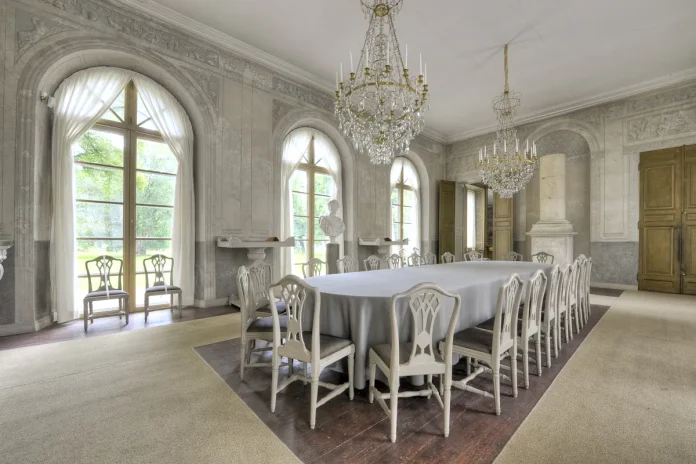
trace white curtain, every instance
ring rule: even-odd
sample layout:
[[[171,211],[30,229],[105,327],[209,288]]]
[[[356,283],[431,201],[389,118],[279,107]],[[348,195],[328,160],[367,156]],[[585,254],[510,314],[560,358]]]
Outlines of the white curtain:
[[[329,171],[334,182],[332,194],[333,198],[339,201],[341,208],[339,215],[345,219],[343,212],[341,170],[340,156],[335,146],[328,136],[317,130],[305,127],[296,129],[289,133],[284,140],[281,167],[281,234],[280,239],[285,240],[294,235],[293,226],[293,209],[290,179],[294,171],[308,152],[312,138],[314,137],[314,148],[315,162]],[[281,249],[281,272],[285,275],[292,273],[292,248],[286,247]],[[339,253],[343,255],[343,241],[339,240]],[[312,223],[307,226],[312,227]]]
[[[194,304],[195,224],[193,170],[193,130],[189,118],[181,105],[168,91],[152,80],[140,74],[135,74],[133,78],[138,94],[161,135],[178,161],[175,191],[172,250],[174,262],[173,275],[175,285],[181,286],[182,292],[182,302],[186,307]]]
[[[420,184],[418,175],[414,165],[406,157],[398,157],[393,162],[390,175],[390,186],[389,193],[390,197],[401,175],[403,168],[404,183],[412,188],[414,193],[414,203],[412,210],[411,226],[404,231],[404,238],[409,238],[409,246],[405,247],[408,256],[411,254],[413,248],[418,248],[421,254],[425,252],[420,243],[421,230],[420,219],[421,216],[420,211],[421,205],[419,188]],[[388,212],[389,236],[393,236],[392,216],[391,205]]]
[[[165,140],[179,161],[175,198],[175,212],[173,246],[175,262],[174,277],[183,290],[183,304],[193,304],[193,265],[194,261],[192,149],[193,137],[191,125],[185,113],[174,97],[151,80],[131,71],[108,67],[97,67],[78,72],[66,79],[59,87],[55,95],[56,102],[53,125],[52,156],[52,192],[53,208],[50,253],[50,265],[52,288],[52,305],[58,316],[58,322],[66,322],[79,317],[82,309],[76,302],[77,286],[75,262],[75,187],[73,173],[72,145],[100,119],[130,80],[135,81],[144,103]]]
[[[50,270],[52,286],[52,305],[58,316],[58,322],[66,322],[78,317],[81,310],[76,304],[77,286],[75,262],[75,188],[73,176],[73,163],[72,146],[101,116],[111,105],[131,78],[131,74],[116,68],[101,67],[90,69],[73,74],[62,83],[55,94],[56,104],[54,114],[52,148],[52,193],[53,209],[50,252]]]

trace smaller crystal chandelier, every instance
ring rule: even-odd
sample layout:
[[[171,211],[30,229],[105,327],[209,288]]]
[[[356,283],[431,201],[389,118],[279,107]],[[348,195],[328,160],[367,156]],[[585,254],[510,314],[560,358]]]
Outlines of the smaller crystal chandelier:
[[[520,152],[517,134],[514,124],[514,118],[520,105],[521,94],[509,91],[508,78],[508,43],[504,50],[504,60],[505,82],[504,92],[493,100],[493,107],[498,123],[495,140],[493,144],[492,155],[488,152],[485,145],[479,152],[479,164],[483,182],[503,198],[511,198],[513,194],[525,188],[526,184],[531,180],[538,160],[535,142],[530,149],[528,139],[524,151]]]
[[[408,46],[403,60],[394,26],[394,17],[401,8],[403,0],[361,0],[363,11],[370,20],[363,49],[357,63],[357,71],[353,66],[352,52],[350,58],[350,77],[346,83],[343,79],[343,67],[341,63],[340,81],[336,76],[335,111],[341,129],[357,149],[368,155],[373,164],[389,164],[394,157],[409,149],[410,141],[425,128],[424,113],[428,106],[427,64],[424,73],[422,59],[419,76],[410,77],[408,67]]]

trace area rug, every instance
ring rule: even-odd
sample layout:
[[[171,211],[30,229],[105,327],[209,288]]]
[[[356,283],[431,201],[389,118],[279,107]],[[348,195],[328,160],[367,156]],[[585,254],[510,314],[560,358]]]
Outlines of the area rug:
[[[496,460],[500,464],[526,462],[546,463],[577,462],[677,463],[696,462],[696,386],[696,297],[642,292],[624,292],[578,350]]]
[[[191,348],[239,336],[239,315],[228,315],[139,331],[17,349],[0,352],[0,461],[11,463],[246,463],[290,463],[299,461],[293,454],[224,383]]]

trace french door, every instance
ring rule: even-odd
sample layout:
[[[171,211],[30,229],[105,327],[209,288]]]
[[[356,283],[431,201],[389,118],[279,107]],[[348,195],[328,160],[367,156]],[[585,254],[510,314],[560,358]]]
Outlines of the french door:
[[[696,294],[696,145],[691,145],[641,153],[640,157],[639,266],[638,282],[640,290],[644,290],[671,293]]]
[[[99,122],[73,145],[76,210],[76,263],[78,287],[76,302],[78,306],[89,289],[85,262],[98,256],[107,255],[123,260],[123,287],[131,296],[131,311],[144,304],[145,278],[142,259],[156,253],[172,256],[172,234],[174,207],[174,194],[178,162],[167,146],[138,96],[136,86],[131,81]],[[94,311],[110,311],[117,308],[116,300],[95,302]],[[166,303],[166,297],[161,297],[162,302],[151,298],[151,305]]]

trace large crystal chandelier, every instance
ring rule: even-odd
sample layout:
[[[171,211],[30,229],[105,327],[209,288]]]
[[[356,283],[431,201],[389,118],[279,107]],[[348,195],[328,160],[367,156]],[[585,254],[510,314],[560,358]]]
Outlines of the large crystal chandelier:
[[[409,148],[410,141],[424,129],[424,112],[427,108],[428,87],[427,82],[427,65],[424,71],[421,57],[419,76],[410,77],[408,67],[408,45],[405,50],[405,60],[402,57],[394,26],[394,17],[401,8],[403,0],[361,0],[363,11],[370,20],[363,49],[357,63],[357,72],[354,67],[352,53],[350,57],[350,77],[345,83],[341,63],[340,80],[337,73],[335,111],[341,129],[353,143],[356,149],[368,155],[373,164],[390,164],[393,158]]]
[[[524,151],[520,151],[519,142],[514,124],[514,119],[520,104],[521,94],[509,91],[508,78],[508,43],[504,49],[504,61],[505,83],[504,92],[493,100],[493,107],[498,122],[495,141],[494,141],[491,154],[485,145],[479,152],[479,164],[483,182],[503,198],[510,198],[515,193],[525,188],[526,184],[531,180],[538,160],[535,143],[530,148],[528,139]]]

